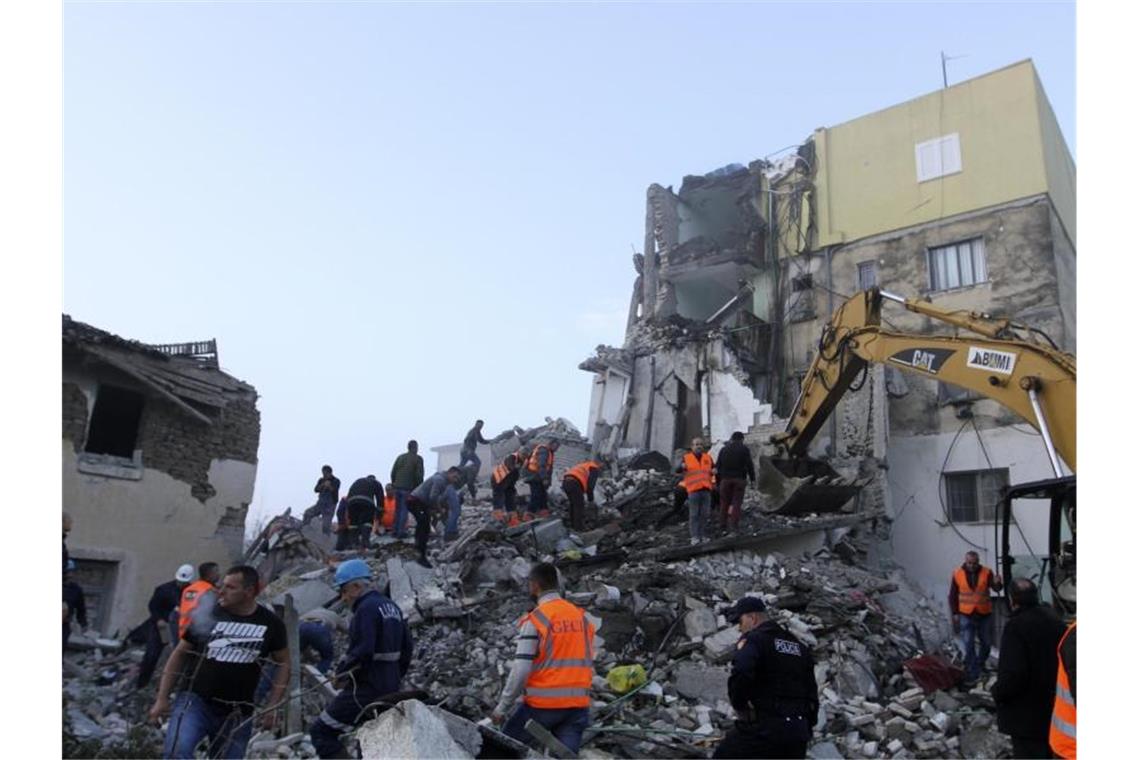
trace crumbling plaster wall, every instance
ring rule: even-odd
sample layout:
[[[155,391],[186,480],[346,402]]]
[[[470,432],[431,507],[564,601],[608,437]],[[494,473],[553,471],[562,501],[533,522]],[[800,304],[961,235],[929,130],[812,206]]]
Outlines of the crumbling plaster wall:
[[[968,424],[955,442],[956,430],[934,435],[892,435],[888,451],[892,513],[891,544],[898,560],[927,593],[945,600],[951,571],[962,562],[965,552],[973,549],[979,552],[983,563],[993,567],[997,558],[994,523],[958,524],[951,527],[943,508],[944,496],[940,497],[944,461],[946,472],[990,469],[1008,467],[1010,484],[1014,484],[1052,477],[1052,471],[1038,435],[1028,425],[980,430],[984,448]],[[1048,550],[1048,504],[1039,500],[1022,500],[1014,504],[1014,516],[1021,530],[1011,529],[1011,549],[1014,554],[1035,554],[1042,557]]]
[[[78,462],[100,378],[109,377],[93,367],[65,365],[62,480],[64,509],[72,514],[75,524],[68,544],[74,557],[119,562],[116,586],[111,596],[110,631],[134,625],[146,616],[146,603],[153,587],[170,579],[179,564],[209,561],[228,563],[240,558],[245,519],[256,479],[257,409],[238,411],[213,426],[219,428],[206,435],[199,424],[196,442],[194,431],[166,417],[171,413],[182,414],[163,401],[147,395],[138,444],[143,453],[143,472],[137,481],[79,472]],[[220,455],[209,459],[200,478],[192,482],[183,478],[189,473],[197,477],[198,464],[173,466],[180,453],[195,461],[212,452]],[[165,418],[172,423],[172,430],[162,433],[160,421]],[[253,460],[245,461],[220,454],[227,451]],[[121,377],[113,376],[114,384],[130,387]],[[256,427],[235,430],[241,420]],[[203,451],[191,451],[199,444]]]

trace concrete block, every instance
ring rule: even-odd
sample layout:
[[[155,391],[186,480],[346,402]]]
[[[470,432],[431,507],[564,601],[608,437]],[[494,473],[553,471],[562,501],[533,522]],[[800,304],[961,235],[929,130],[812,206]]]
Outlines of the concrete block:
[[[473,757],[472,753],[466,751],[453,739],[446,723],[427,706],[417,700],[407,700],[361,726],[357,731],[363,757],[391,757],[424,760],[436,759],[459,760]]]
[[[724,669],[704,666],[695,663],[685,662],[680,665],[675,672],[674,684],[679,694],[687,698],[696,699],[703,703],[712,704],[726,696],[728,672]]]
[[[702,639],[713,634],[717,631],[716,616],[709,607],[689,609],[684,620],[685,633],[692,639]]]
[[[730,658],[740,637],[739,630],[733,627],[725,629],[704,639],[704,646],[707,653],[714,661],[722,661]]]
[[[286,593],[292,594],[296,611],[300,615],[323,605],[338,596],[331,586],[323,580],[310,579],[290,588],[273,599],[272,604],[284,605]]]

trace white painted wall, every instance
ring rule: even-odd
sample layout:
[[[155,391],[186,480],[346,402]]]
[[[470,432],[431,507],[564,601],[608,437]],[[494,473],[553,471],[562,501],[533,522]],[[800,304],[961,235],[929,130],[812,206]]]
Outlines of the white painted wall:
[[[752,426],[766,405],[770,413],[770,405],[761,404],[755,397],[751,389],[742,383],[731,373],[722,371],[711,371],[706,376],[709,397],[708,401],[711,418],[708,422],[711,439],[715,442],[725,442],[734,431],[747,432]]]
[[[964,541],[946,521],[939,496],[943,461],[947,472],[990,469],[985,452],[994,468],[1008,467],[1011,485],[1054,477],[1040,438],[1027,424],[981,431],[985,454],[972,426],[967,424],[946,459],[956,432],[931,435],[901,436],[893,432],[888,447],[890,502],[894,518],[891,541],[896,558],[923,590],[938,599],[945,599],[952,570],[963,561],[963,554],[971,549],[978,551],[984,564],[994,568],[999,548],[993,524],[956,524],[958,529],[975,547]],[[1022,500],[1014,504],[1014,516],[1029,543],[1028,548],[1017,530],[1011,527],[1011,551],[1016,555],[1033,553],[1042,557],[1048,550],[1048,502]],[[997,539],[1000,543],[1000,524]]]

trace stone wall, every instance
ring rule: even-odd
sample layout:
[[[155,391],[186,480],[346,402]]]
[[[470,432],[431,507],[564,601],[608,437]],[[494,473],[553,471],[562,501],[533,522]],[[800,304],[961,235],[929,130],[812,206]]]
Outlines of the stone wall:
[[[88,411],[87,398],[77,384],[64,382],[62,388],[62,437],[72,442],[76,454],[84,447],[88,418]]]

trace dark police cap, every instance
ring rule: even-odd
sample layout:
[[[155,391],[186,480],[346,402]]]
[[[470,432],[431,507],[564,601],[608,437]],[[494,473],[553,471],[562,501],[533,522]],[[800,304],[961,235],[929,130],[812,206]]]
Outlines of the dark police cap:
[[[766,606],[761,598],[750,596],[745,596],[740,599],[732,606],[725,611],[726,620],[733,624],[738,623],[742,615],[754,612],[766,612]]]

